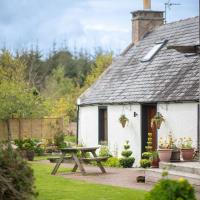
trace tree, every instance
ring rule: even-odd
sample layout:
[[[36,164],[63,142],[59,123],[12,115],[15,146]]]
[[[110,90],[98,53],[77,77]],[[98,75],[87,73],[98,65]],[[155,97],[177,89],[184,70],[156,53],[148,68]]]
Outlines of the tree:
[[[8,134],[8,141],[11,141],[11,132],[10,128],[9,119],[14,118],[21,118],[28,117],[30,118],[43,116],[47,114],[47,104],[45,100],[41,97],[35,88],[31,88],[24,80],[24,70],[27,68],[21,60],[13,58],[9,52],[3,52],[0,56],[0,78],[1,76],[0,85],[0,119],[6,122]]]
[[[0,80],[4,80],[11,81],[20,82],[24,80],[25,76],[25,71],[26,67],[23,62],[22,62],[18,59],[14,59],[10,53],[6,50],[2,50],[4,51],[0,54]]]
[[[28,118],[41,117],[46,115],[48,110],[47,104],[45,100],[39,95],[37,93],[34,88],[30,88],[24,83],[17,83],[13,81],[8,81],[4,80],[6,81],[1,81],[0,86],[0,119],[6,122],[8,134],[8,141],[11,141],[11,132],[10,128],[9,119],[16,118]]]
[[[98,54],[93,65],[92,66],[92,70],[90,74],[86,77],[85,83],[85,87],[88,87],[94,83],[99,77],[107,68],[112,62],[112,55],[113,57],[112,53],[107,53],[109,54]]]
[[[45,90],[44,88],[43,93],[46,97],[50,97],[54,99],[59,98],[72,92],[74,86],[72,80],[65,76],[65,71],[64,66],[60,65],[58,67],[53,70],[52,75],[51,75],[46,79],[45,84]]]

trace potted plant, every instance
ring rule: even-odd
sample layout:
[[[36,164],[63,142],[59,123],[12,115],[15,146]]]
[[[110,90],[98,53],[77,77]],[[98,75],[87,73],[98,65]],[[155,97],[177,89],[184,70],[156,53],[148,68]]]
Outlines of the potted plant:
[[[153,147],[152,144],[153,146],[152,142],[153,138],[152,137],[152,133],[148,133],[147,143],[147,147],[146,145],[145,148],[147,152],[151,152],[153,149]]]
[[[161,113],[157,112],[155,116],[151,119],[151,125],[152,129],[154,126],[158,129],[160,129],[160,127],[162,123],[163,121],[164,123],[164,119]]]
[[[151,168],[159,168],[159,163],[160,159],[159,161],[159,156],[157,151],[153,151],[150,159],[151,161]]]
[[[191,138],[189,137],[183,137],[185,138],[180,138],[180,144],[182,157],[184,161],[189,161],[193,160],[194,150],[193,146],[192,145],[193,143]]]
[[[169,144],[172,150],[172,152],[170,160],[172,162],[179,162],[180,160],[180,148],[178,148],[176,142],[177,144],[177,140],[173,138],[172,134],[170,133],[168,137],[169,139]]]
[[[160,161],[165,162],[170,162],[170,160],[172,152],[172,148],[170,144],[170,139],[168,135],[167,139],[163,140],[163,138],[160,138],[159,143],[159,147],[158,152]]]
[[[35,153],[34,149],[35,151],[35,146],[36,146],[35,142],[31,139],[26,139],[24,140],[23,149],[26,150],[26,156],[29,161],[33,161],[34,159]]]
[[[125,127],[127,122],[129,122],[128,118],[123,114],[122,114],[119,119],[119,121],[124,129],[124,127]]]

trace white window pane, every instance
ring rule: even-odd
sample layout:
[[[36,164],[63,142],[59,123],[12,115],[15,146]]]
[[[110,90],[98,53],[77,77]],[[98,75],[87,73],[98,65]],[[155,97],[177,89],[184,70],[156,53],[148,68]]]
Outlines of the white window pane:
[[[164,42],[157,44],[143,57],[141,61],[143,62],[150,61],[153,57],[162,47],[166,42],[165,40]]]

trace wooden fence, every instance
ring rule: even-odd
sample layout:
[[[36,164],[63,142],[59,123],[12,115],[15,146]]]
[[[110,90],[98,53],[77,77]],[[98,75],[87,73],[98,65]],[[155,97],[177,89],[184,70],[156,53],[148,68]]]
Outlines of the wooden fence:
[[[25,138],[34,138],[38,139],[47,138],[45,139],[53,138],[56,133],[64,131],[63,130],[63,119],[61,118],[44,118],[42,119],[11,119],[10,122],[10,126],[12,135],[12,139]],[[7,139],[7,128],[5,123],[6,122],[0,121],[0,140],[3,140]]]

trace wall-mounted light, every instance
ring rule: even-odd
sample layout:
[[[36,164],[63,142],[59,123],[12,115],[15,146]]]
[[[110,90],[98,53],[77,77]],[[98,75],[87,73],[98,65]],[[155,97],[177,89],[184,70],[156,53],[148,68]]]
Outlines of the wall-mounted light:
[[[138,115],[135,111],[134,113],[134,117],[137,117]]]

